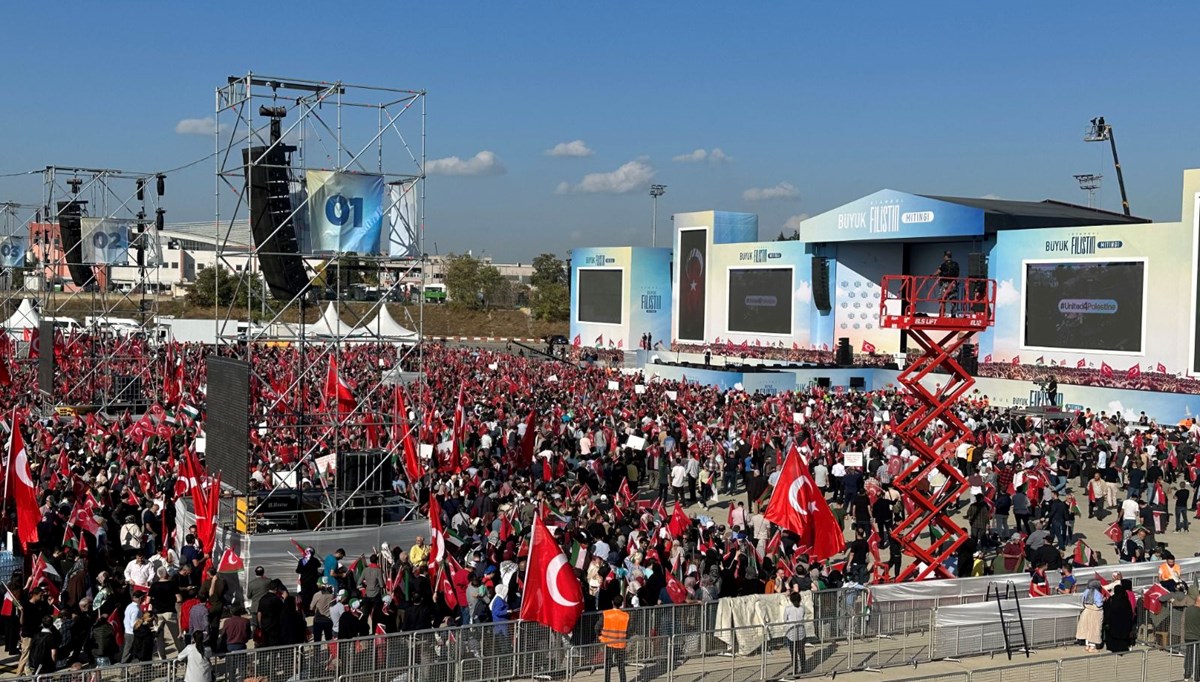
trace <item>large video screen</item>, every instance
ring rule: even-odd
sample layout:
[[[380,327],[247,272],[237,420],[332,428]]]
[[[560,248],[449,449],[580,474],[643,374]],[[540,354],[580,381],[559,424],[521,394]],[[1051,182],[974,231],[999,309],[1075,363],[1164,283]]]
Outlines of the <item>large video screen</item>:
[[[793,271],[789,268],[756,268],[752,269],[733,269],[729,270],[728,331],[736,332],[782,334],[792,334],[792,309]]]
[[[680,229],[680,250],[679,254],[680,270],[678,280],[680,308],[678,315],[678,335],[681,340],[703,341],[705,337],[706,306],[707,250],[707,229]]]
[[[622,282],[623,272],[619,269],[579,269],[578,274],[578,321],[595,323],[618,324],[622,323]]]
[[[1024,345],[1028,347],[1124,352],[1142,352],[1145,264],[1142,260],[1120,262],[1026,263],[1025,288]]]

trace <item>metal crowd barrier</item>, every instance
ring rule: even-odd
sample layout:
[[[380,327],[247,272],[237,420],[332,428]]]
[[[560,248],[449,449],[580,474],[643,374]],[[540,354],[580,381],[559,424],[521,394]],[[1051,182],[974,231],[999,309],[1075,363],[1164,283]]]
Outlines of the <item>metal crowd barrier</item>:
[[[640,608],[631,610],[627,673],[641,682],[708,682],[714,674],[733,682],[754,682],[907,666],[949,658],[1001,652],[1005,646],[998,626],[978,625],[935,629],[936,608],[897,609],[869,607],[859,591],[833,590],[814,594],[814,619],[806,625],[805,665],[794,671],[785,623],[773,623],[721,629],[716,627],[718,602]],[[214,659],[217,682],[236,682],[259,677],[271,682],[302,680],[337,682],[497,682],[520,679],[551,679],[572,682],[595,682],[602,679],[605,650],[597,638],[600,613],[587,613],[568,637],[533,622],[491,623],[238,652]],[[32,682],[183,682],[184,668],[171,660],[20,678]],[[1026,674],[979,671],[937,678],[981,681],[1099,679],[1095,677],[1066,677],[1085,663],[1067,659],[1023,668]],[[1135,682],[1143,668],[1158,670],[1152,682],[1173,682],[1176,668],[1183,671],[1184,648],[1154,650],[1151,661],[1141,649],[1120,658],[1119,668],[1125,671],[1126,661],[1144,661],[1136,675],[1123,675],[1120,682]],[[1026,621],[1031,644],[1034,650],[1074,644],[1076,617]],[[1115,660],[1112,656],[1094,655],[1089,660]],[[1095,670],[1107,674],[1111,668],[1101,666]]]

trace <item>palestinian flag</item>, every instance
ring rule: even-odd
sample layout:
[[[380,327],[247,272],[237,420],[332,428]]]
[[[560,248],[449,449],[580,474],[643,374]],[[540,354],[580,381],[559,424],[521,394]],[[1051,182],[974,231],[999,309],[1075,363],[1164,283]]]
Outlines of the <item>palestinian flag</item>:
[[[1076,543],[1073,554],[1072,561],[1074,567],[1084,567],[1091,566],[1094,556],[1093,550],[1084,542],[1081,540]]]
[[[347,576],[352,585],[358,586],[362,582],[362,577],[366,567],[366,558],[361,555],[353,561],[347,569]]]
[[[586,569],[586,563],[588,559],[589,549],[588,545],[573,541],[568,559],[570,565],[580,570]]]
[[[200,410],[191,404],[184,404],[181,408],[183,412],[190,420],[195,421],[200,417]]]

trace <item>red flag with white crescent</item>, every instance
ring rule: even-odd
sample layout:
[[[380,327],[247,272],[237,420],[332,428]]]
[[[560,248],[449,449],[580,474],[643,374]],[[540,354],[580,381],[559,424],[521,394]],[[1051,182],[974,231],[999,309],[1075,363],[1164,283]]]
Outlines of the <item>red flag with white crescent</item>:
[[[833,557],[844,549],[845,543],[840,527],[823,497],[819,492],[810,473],[793,444],[784,460],[781,471],[765,515],[766,519],[799,535],[800,543],[810,547],[809,553],[813,560],[820,561]]]
[[[435,566],[446,557],[444,529],[442,525],[440,505],[436,497],[431,495],[429,499],[429,507],[428,511],[430,526],[430,547],[428,559],[430,565]]]
[[[17,534],[23,546],[27,546],[38,541],[38,526],[40,515],[35,484],[32,480],[26,448],[21,430],[21,418],[14,410],[9,441],[7,475],[11,477],[10,483],[17,508]]]
[[[583,609],[583,595],[581,583],[570,566],[567,558],[555,541],[539,515],[534,517],[529,557],[524,583],[524,591],[519,618],[540,623],[563,635],[571,633]]]

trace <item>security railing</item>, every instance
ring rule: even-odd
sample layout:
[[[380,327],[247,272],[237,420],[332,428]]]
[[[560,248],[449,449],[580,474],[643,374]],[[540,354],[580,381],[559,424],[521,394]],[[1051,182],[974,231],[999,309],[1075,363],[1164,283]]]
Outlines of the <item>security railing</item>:
[[[701,682],[714,674],[738,682],[751,682],[889,668],[1004,651],[1003,637],[998,625],[936,627],[937,607],[904,609],[869,607],[858,590],[831,590],[813,594],[813,619],[805,623],[806,644],[794,654],[788,639],[788,624],[773,622],[730,628],[716,628],[718,601],[631,609],[626,672],[640,681]],[[534,622],[509,621],[234,652],[214,659],[215,679],[221,682],[307,680],[337,682],[499,682],[521,679],[549,679],[585,682],[603,679],[606,649],[597,639],[601,613],[584,613],[572,634],[564,636]],[[184,667],[169,660],[49,674],[21,679],[42,682],[184,682]],[[1045,649],[1074,643],[1076,617],[1028,620],[1031,648]],[[1065,677],[1063,672],[1085,664],[1065,661],[1025,671],[1032,676],[976,671],[937,678],[987,681],[1018,679],[1111,679],[1107,677]],[[1120,660],[1152,661],[1159,673],[1152,682],[1173,682],[1174,668],[1182,670],[1185,648],[1134,651]],[[1135,674],[1120,677],[1121,682],[1136,682],[1144,665]]]

